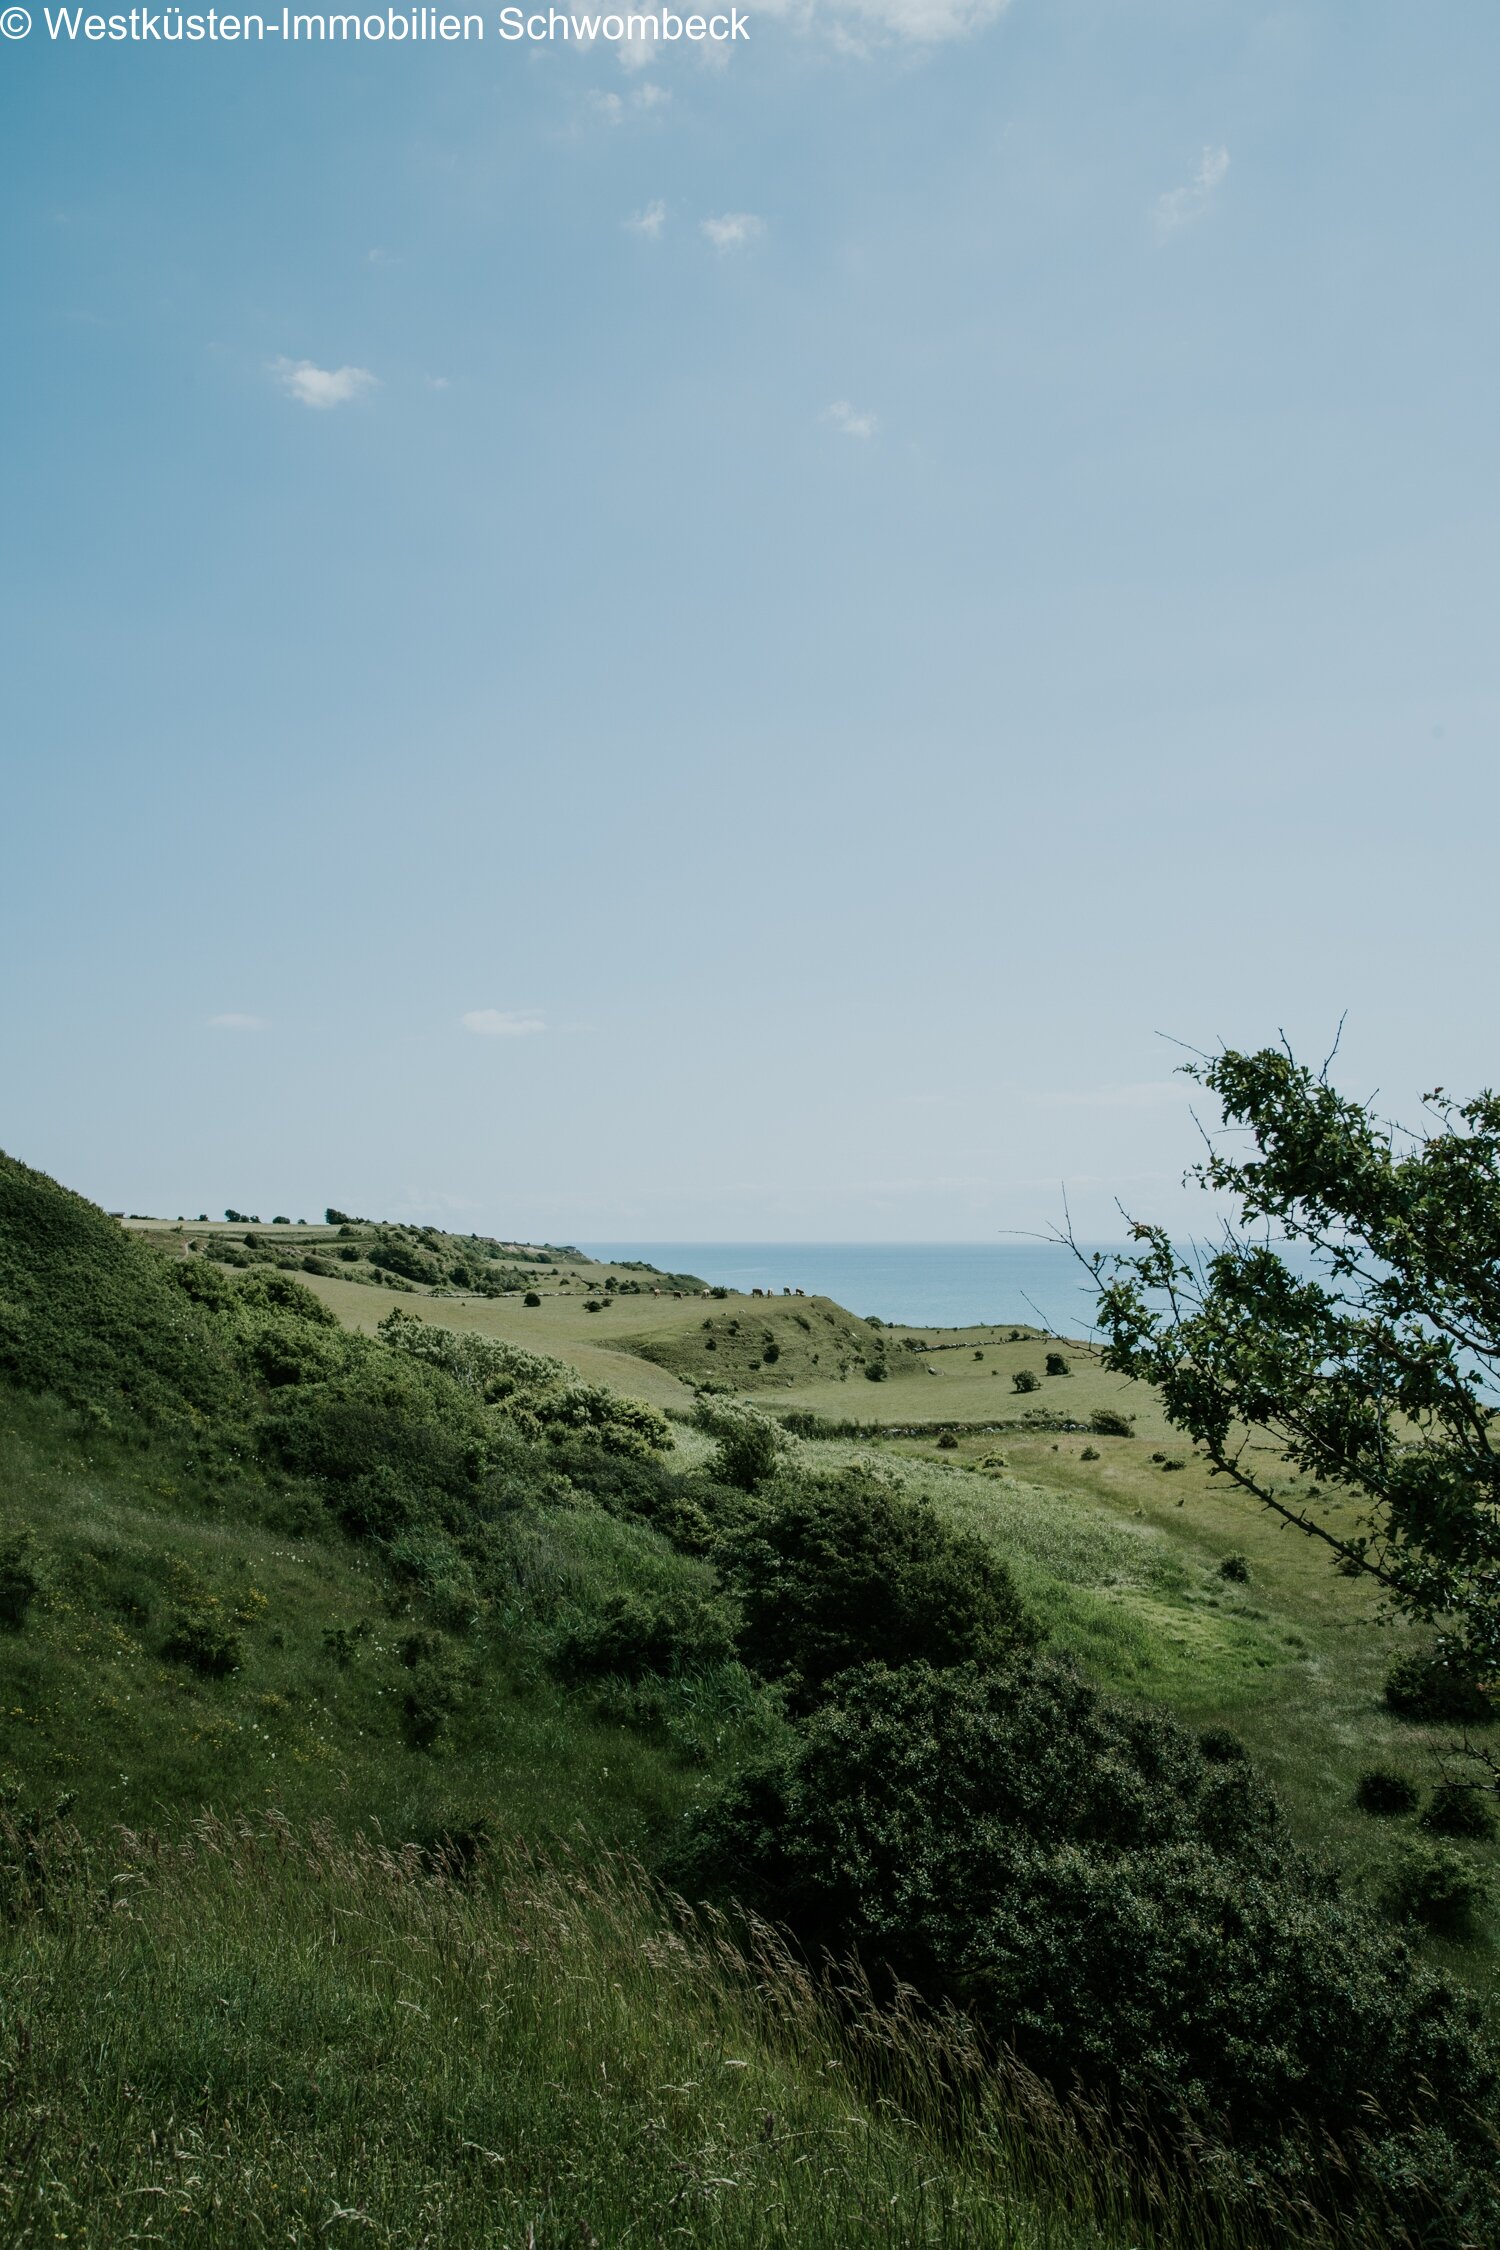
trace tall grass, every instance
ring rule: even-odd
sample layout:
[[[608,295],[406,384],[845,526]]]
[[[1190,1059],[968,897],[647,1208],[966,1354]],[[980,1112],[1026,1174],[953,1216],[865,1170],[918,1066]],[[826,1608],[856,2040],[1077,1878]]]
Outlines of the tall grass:
[[[201,1819],[180,1842],[123,1832],[104,1855],[67,1832],[7,1839],[13,1915],[4,1943],[7,2007],[0,2056],[6,2151],[0,2243],[314,2244],[342,2239],[403,2246],[618,2244],[955,2246],[1087,2250],[1104,2239],[1085,2218],[1046,2218],[1006,2190],[989,2166],[946,2159],[891,2095],[862,2093],[827,2009],[778,1953],[740,1969],[726,1938],[690,1917],[667,1918],[628,1863],[582,1868],[515,1848],[466,1881],[462,1866],[264,1818],[252,1823]]]
[[[1214,2204],[1206,2183],[1147,2163],[1127,2195],[1118,2147],[1102,2120],[980,2053],[961,2018],[926,2021],[908,1996],[881,2007],[857,1975],[819,1980],[763,1925],[741,1931],[661,1896],[631,1862],[459,1844],[439,1854],[293,1828],[275,1813],[252,1820],[201,1819],[176,1839],[121,1830],[104,1850],[64,1826],[0,1835],[6,1916],[0,1940],[6,2003],[0,2037],[0,2250],[26,2244],[211,2246],[351,2242],[440,2250],[552,2250],[553,2245],[692,2243],[710,2250],[844,2250],[853,2243],[911,2250],[1144,2250],[1146,2244],[1393,2243],[1373,2212],[1328,2232],[1292,2203]]]

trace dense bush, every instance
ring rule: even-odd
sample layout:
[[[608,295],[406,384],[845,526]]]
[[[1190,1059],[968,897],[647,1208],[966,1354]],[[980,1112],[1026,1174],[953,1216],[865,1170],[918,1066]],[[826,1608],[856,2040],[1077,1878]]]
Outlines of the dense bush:
[[[1251,1577],[1251,1568],[1247,1557],[1238,1553],[1232,1553],[1222,1558],[1218,1567],[1220,1577],[1232,1583],[1245,1584],[1249,1582]]]
[[[1340,1899],[1331,1878],[1298,1855],[1249,1764],[1211,1762],[1170,1722],[1117,1709],[1057,1662],[1023,1655],[999,1670],[870,1667],[845,1677],[787,1755],[740,1778],[699,1819],[683,1875],[791,1922],[807,1942],[883,1964],[931,1997],[959,1999],[988,2032],[1057,2084],[1081,2083],[1114,2107],[1145,2106],[1160,2141],[1177,2117],[1253,2162],[1295,2164],[1294,2135],[1370,2136],[1366,2157],[1391,2183],[1441,2163],[1453,2174],[1453,2242],[1494,2229],[1500,2214],[1478,2169],[1487,2145],[1474,2113],[1492,2108],[1498,2080],[1476,2003],[1417,1963],[1404,1942]]]
[[[709,1507],[714,1503],[715,1489],[710,1480],[685,1477],[657,1456],[613,1452],[591,1445],[563,1442],[558,1447],[554,1459],[573,1487],[599,1503],[609,1514],[649,1524],[675,1545],[691,1553],[707,1551],[713,1536]]]
[[[1418,1789],[1405,1774],[1387,1767],[1376,1766],[1365,1769],[1359,1776],[1353,1799],[1360,1810],[1377,1817],[1402,1817],[1414,1811],[1418,1802]]]
[[[31,1604],[40,1591],[40,1582],[33,1566],[30,1537],[23,1532],[0,1541],[0,1629],[18,1631],[24,1627]]]
[[[243,1653],[240,1637],[233,1627],[215,1608],[180,1610],[172,1620],[160,1651],[164,1659],[182,1664],[205,1676],[222,1677],[239,1667]]]
[[[1089,1426],[1094,1435],[1128,1437],[1133,1434],[1133,1419],[1117,1409],[1099,1408],[1090,1415]]]
[[[478,1504],[489,1454],[483,1412],[437,1370],[374,1346],[351,1358],[345,1371],[326,1383],[287,1386],[273,1393],[263,1425],[262,1445],[269,1457],[290,1472],[327,1485],[342,1521],[353,1533],[385,1537],[428,1512],[445,1521]]]
[[[1012,1375],[1013,1389],[1019,1394],[1031,1394],[1040,1388],[1041,1380],[1032,1369],[1019,1369]]]
[[[1488,1887],[1483,1873],[1450,1844],[1412,1837],[1408,1839],[1382,1897],[1387,1909],[1398,1919],[1411,1922],[1444,1937],[1465,1938],[1474,1934],[1478,1912],[1487,1900]]]
[[[727,1618],[716,1604],[684,1598],[649,1598],[629,1592],[612,1595],[598,1612],[567,1629],[559,1642],[555,1665],[567,1677],[615,1676],[637,1680],[647,1675],[700,1671],[731,1658],[734,1644]]]
[[[787,1450],[779,1424],[752,1408],[738,1406],[711,1394],[699,1394],[695,1414],[697,1424],[719,1439],[712,1472],[716,1481],[744,1492],[754,1492],[775,1473]]]
[[[1474,1841],[1490,1841],[1496,1833],[1496,1818],[1489,1802],[1478,1787],[1447,1781],[1438,1784],[1420,1817],[1420,1825],[1432,1834]]]
[[[1401,1716],[1412,1720],[1469,1725],[1489,1724],[1495,1715],[1482,1689],[1447,1651],[1441,1648],[1409,1653],[1397,1659],[1387,1675],[1383,1694],[1388,1707]]]
[[[848,1470],[836,1476],[774,1486],[767,1504],[729,1533],[717,1551],[722,1575],[740,1605],[739,1647],[746,1664],[767,1677],[794,1682],[795,1699],[806,1703],[832,1676],[875,1657],[897,1665],[921,1658],[937,1666],[996,1660],[1035,1636],[1006,1568],[980,1541],[951,1530],[931,1509],[911,1503],[864,1471]]]
[[[1067,1376],[1070,1372],[1069,1363],[1065,1355],[1057,1351],[1049,1351],[1045,1358],[1045,1371],[1048,1376],[1058,1377]]]

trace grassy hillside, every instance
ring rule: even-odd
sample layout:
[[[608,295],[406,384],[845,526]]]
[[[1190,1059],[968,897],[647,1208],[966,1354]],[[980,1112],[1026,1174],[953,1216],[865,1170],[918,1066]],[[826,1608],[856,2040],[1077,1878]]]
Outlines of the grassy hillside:
[[[896,1462],[944,1510],[1008,1557],[1057,1640],[1110,1690],[1165,1706],[1197,1725],[1231,1727],[1265,1764],[1305,1840],[1336,1852],[1368,1897],[1378,1897],[1411,1834],[1411,1820],[1369,1818],[1354,1802],[1361,1772],[1389,1765],[1429,1792],[1441,1778],[1453,1730],[1399,1719],[1382,1700],[1383,1679],[1411,1633],[1385,1620],[1368,1585],[1339,1577],[1319,1550],[1216,1486],[1164,1419],[1154,1393],[1103,1371],[1091,1346],[1004,1323],[953,1331],[867,1322],[823,1300],[708,1295],[703,1284],[603,1267],[570,1253],[565,1263],[531,1272],[532,1306],[521,1289],[487,1300],[415,1292],[402,1301],[416,1317],[553,1352],[586,1376],[673,1412],[690,1413],[698,1385],[722,1386],[768,1410],[868,1433],[827,1443],[827,1459]],[[1463,1941],[1429,1935],[1427,1948],[1489,1993],[1500,1974],[1500,1923],[1486,1910]],[[373,1332],[390,1301],[357,1283],[311,1277],[310,1285],[346,1324]],[[1466,1847],[1476,1868],[1500,1880],[1500,1846],[1479,1840]],[[1127,1417],[1129,1436],[1099,1434],[1087,1426],[1101,1412]],[[1245,1581],[1220,1575],[1225,1558],[1244,1555],[1250,1571]],[[607,1279],[635,1281],[641,1294],[607,1290]],[[1068,1372],[1047,1374],[1048,1355],[1061,1351]],[[1037,1388],[1018,1392],[1014,1378],[1029,1370]]]
[[[753,1300],[555,1250],[339,1222],[331,1229],[126,1226],[0,1158],[0,1879],[9,1889],[5,1974],[25,1998],[0,2165],[0,2239],[115,2240],[135,2198],[151,2206],[145,2239],[300,2241],[356,2223],[391,2243],[634,2239],[642,2228],[713,2242],[1169,2240],[1168,2206],[1186,2194],[1183,2240],[1322,2239],[1306,2201],[1343,2207],[1353,2241],[1391,2240],[1437,2197],[1431,2243],[1458,2246],[1486,2202],[1494,2073],[1470,2003],[1426,1976],[1378,1904],[1417,1827],[1354,1812],[1354,1779],[1377,1754],[1431,1785],[1440,1737],[1396,1722],[1377,1694],[1390,1649],[1364,1593],[1212,1492],[1172,1445],[1148,1395],[1121,1392],[1082,1349],[1031,1332],[889,1330],[812,1299]],[[813,1941],[892,1960],[932,2004],[976,2011],[972,2036],[815,1999],[789,1955],[745,1957],[723,1923],[682,1924],[619,1850],[702,1887],[764,1898]],[[996,2036],[1066,2083],[1088,2032],[1089,2156],[1050,2094],[997,2068]],[[1482,1991],[1491,1977],[1489,1922],[1414,1937]],[[1123,2116],[1146,2088],[1166,2197],[1148,2221]],[[1280,2033],[1238,2060],[1213,2024],[1265,2005]],[[955,2141],[952,2039],[976,2036],[972,2110]],[[1326,2180],[1297,2120],[1308,2104],[1346,2169]],[[1401,2113],[1366,2154],[1363,2087]],[[1216,2147],[1211,2175],[1166,2153],[1183,2130]],[[1342,1890],[1298,1852],[1297,1836],[1349,1862]],[[1467,1882],[1495,1856],[1485,1843],[1442,1847]],[[1443,2091],[1440,2125],[1404,2111],[1425,2083]],[[871,1726],[896,1728],[890,1754],[861,1774]],[[925,1709],[954,1747],[928,1764]],[[1007,1736],[1030,1708],[1073,1714]],[[1091,1910],[1064,1903],[1086,1870]]]

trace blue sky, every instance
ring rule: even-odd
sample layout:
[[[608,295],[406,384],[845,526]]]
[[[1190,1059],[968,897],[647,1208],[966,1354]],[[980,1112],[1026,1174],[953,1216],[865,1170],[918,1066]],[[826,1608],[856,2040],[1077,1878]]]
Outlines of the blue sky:
[[[982,1239],[1056,1218],[1063,1180],[1085,1232],[1111,1232],[1115,1202],[1176,1219],[1195,1138],[1168,1044],[1291,1038],[1320,1056],[1345,1009],[1344,1082],[1406,1114],[1422,1087],[1492,1082],[1497,561],[1496,13],[1471,3],[1255,6],[1244,0],[882,0],[749,12],[753,38],[718,68],[695,53],[500,44],[435,47],[65,46],[34,32],[0,46],[6,348],[0,363],[4,818],[0,1144],[113,1206],[154,1212],[350,1208],[559,1239]]]

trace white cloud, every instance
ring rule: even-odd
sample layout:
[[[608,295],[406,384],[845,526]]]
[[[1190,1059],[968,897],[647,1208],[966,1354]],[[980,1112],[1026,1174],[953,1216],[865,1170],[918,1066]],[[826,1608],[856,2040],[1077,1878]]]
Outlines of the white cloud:
[[[271,363],[271,372],[282,388],[305,405],[317,409],[328,409],[350,401],[377,385],[377,378],[367,369],[347,366],[334,370],[323,370],[310,361],[292,361],[282,356]]]
[[[627,217],[623,224],[627,230],[652,240],[659,238],[664,228],[667,212],[665,202],[658,199],[647,206],[640,212]]]
[[[744,247],[760,238],[765,232],[764,222],[757,216],[747,213],[730,213],[701,221],[701,231],[718,252],[723,253]]]
[[[270,1027],[267,1020],[251,1014],[232,1012],[225,1012],[210,1016],[207,1027],[222,1030],[248,1032],[260,1032]]]
[[[829,420],[842,434],[858,440],[870,440],[877,433],[879,425],[877,416],[872,412],[856,410],[847,400],[837,400],[827,409],[825,419]]]
[[[451,387],[450,377],[431,375],[426,378],[427,384],[430,389],[437,391],[445,391]]]
[[[1173,234],[1204,216],[1227,175],[1230,159],[1227,147],[1204,147],[1191,182],[1161,195],[1154,206],[1153,215],[1158,233],[1164,237]]]
[[[538,1012],[529,1010],[507,1011],[489,1008],[468,1011],[461,1018],[461,1026],[473,1034],[489,1037],[519,1037],[543,1032],[546,1027],[544,1019]]]
[[[587,98],[591,108],[608,123],[615,124],[621,122],[624,112],[624,104],[619,94],[595,89],[590,91]]]
[[[648,111],[669,104],[672,100],[672,94],[670,90],[654,82],[646,81],[631,96],[632,107]]]

